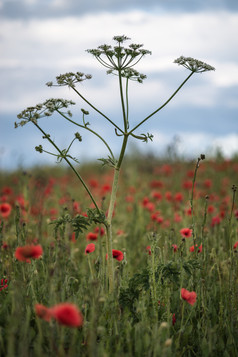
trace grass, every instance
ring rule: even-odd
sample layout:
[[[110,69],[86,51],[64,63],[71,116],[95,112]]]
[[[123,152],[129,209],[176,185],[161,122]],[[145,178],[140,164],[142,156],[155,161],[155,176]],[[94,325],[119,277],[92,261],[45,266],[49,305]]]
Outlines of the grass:
[[[113,294],[108,294],[106,274],[106,258],[105,235],[98,234],[94,252],[86,255],[87,234],[101,228],[95,223],[74,239],[73,226],[61,217],[74,217],[78,214],[84,214],[90,203],[87,196],[67,169],[61,167],[53,168],[36,168],[24,173],[20,170],[12,173],[2,173],[0,178],[1,202],[8,202],[12,208],[10,215],[1,219],[0,279],[7,279],[7,286],[0,291],[0,355],[9,357],[22,356],[147,356],[238,356],[238,273],[237,250],[232,247],[237,241],[237,200],[232,185],[237,183],[238,162],[219,160],[202,161],[197,172],[193,201],[194,217],[191,213],[191,188],[196,162],[174,160],[163,162],[148,157],[138,161],[130,159],[125,165],[120,177],[119,188],[113,220],[113,248],[123,252],[125,258],[121,261],[114,260],[114,276],[115,288]],[[37,303],[50,307],[61,302],[69,302],[78,306],[84,318],[83,327],[73,328],[58,324],[55,320],[46,321],[36,315],[35,307]],[[92,164],[81,167],[82,176],[90,186],[100,207],[107,208],[112,180],[111,171]],[[40,259],[31,259],[30,263],[19,261],[14,257],[16,248],[32,242],[41,245],[44,253]],[[181,288],[196,292],[198,298],[193,306],[181,298]],[[184,239],[179,230],[193,227],[193,236]],[[61,218],[57,231],[55,223]],[[196,246],[194,252],[189,251],[192,246]],[[202,252],[197,250],[202,245]]]

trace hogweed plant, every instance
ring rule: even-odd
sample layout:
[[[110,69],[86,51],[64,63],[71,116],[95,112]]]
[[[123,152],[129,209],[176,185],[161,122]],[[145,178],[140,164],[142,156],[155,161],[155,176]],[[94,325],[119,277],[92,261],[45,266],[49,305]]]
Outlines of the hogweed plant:
[[[138,134],[137,130],[147,121],[167,105],[191,77],[194,73],[201,73],[215,70],[213,67],[201,61],[188,57],[179,57],[173,62],[188,69],[190,73],[169,98],[160,106],[133,127],[130,127],[129,104],[129,85],[130,81],[136,81],[141,84],[146,79],[146,75],[138,72],[135,67],[144,57],[152,53],[144,48],[142,44],[137,44],[131,43],[127,48],[124,44],[130,39],[124,35],[114,37],[115,46],[103,44],[94,49],[87,50],[99,63],[107,69],[107,74],[111,74],[118,77],[118,82],[122,115],[122,124],[119,126],[85,97],[77,88],[77,84],[92,78],[91,75],[80,72],[73,73],[69,72],[56,77],[56,83],[50,82],[46,83],[47,87],[57,86],[61,87],[66,86],[71,89],[78,95],[80,99],[90,107],[98,114],[112,125],[115,131],[115,135],[122,138],[120,154],[116,157],[106,139],[102,137],[99,133],[90,128],[86,118],[89,112],[81,108],[83,121],[79,122],[72,119],[73,115],[69,108],[77,103],[70,100],[55,98],[49,99],[42,103],[25,109],[18,115],[19,123],[15,123],[15,127],[23,126],[29,122],[33,123],[36,127],[43,135],[43,139],[47,140],[55,148],[55,153],[48,152],[40,145],[35,148],[40,153],[44,152],[56,156],[58,162],[64,161],[68,164],[84,187],[93,203],[95,208],[87,210],[87,217],[78,215],[73,219],[67,218],[72,224],[77,234],[92,223],[99,223],[104,225],[106,232],[107,274],[109,290],[111,293],[114,288],[114,276],[112,245],[112,219],[117,193],[119,176],[128,143],[129,137],[145,142],[153,139],[153,135],[148,133]],[[75,141],[83,141],[81,136],[77,131],[67,149],[61,149],[52,138],[50,134],[45,132],[40,123],[40,119],[44,117],[49,117],[56,113],[69,122],[80,128],[90,132],[103,142],[108,151],[108,158],[99,159],[105,165],[109,165],[114,170],[114,176],[107,215],[103,210],[99,208],[92,193],[77,169],[74,167],[73,162],[78,163],[78,159],[70,155],[70,149]]]

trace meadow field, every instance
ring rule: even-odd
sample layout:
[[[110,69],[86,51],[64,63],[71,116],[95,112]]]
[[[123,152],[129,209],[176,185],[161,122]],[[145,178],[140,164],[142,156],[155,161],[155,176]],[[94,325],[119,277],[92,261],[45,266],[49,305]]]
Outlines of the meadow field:
[[[119,185],[112,221],[113,290],[109,291],[107,270],[108,250],[104,225],[98,220],[90,219],[92,204],[86,192],[69,169],[61,166],[29,169],[0,174],[0,356],[12,357],[77,356],[101,357],[212,356],[238,356],[238,207],[236,192],[238,181],[238,159],[226,160],[222,158],[198,160],[160,160],[146,155],[140,159],[126,158],[119,177]],[[107,212],[113,177],[111,169],[93,163],[80,166],[79,170],[101,210]]]

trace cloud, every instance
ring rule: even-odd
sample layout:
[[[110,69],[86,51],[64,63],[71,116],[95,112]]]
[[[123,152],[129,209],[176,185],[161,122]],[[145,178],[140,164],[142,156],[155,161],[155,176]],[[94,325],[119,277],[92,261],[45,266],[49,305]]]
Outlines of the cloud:
[[[146,48],[152,50],[152,55],[145,58],[136,68],[149,76],[144,85],[146,92],[150,94],[151,103],[158,99],[158,93],[162,93],[164,98],[176,89],[176,85],[181,83],[188,73],[183,67],[179,67],[172,62],[180,55],[190,56],[203,60],[216,67],[216,72],[197,75],[183,90],[186,95],[178,97],[173,105],[184,105],[184,101],[188,100],[196,106],[212,106],[220,101],[219,90],[238,86],[238,67],[237,63],[238,53],[236,34],[238,15],[226,12],[185,14],[168,14],[152,13],[141,11],[132,11],[128,13],[118,13],[114,14],[105,12],[95,15],[87,15],[80,17],[67,17],[63,18],[38,20],[34,19],[28,21],[18,20],[3,20],[1,24],[1,32],[0,41],[2,52],[0,63],[0,68],[3,74],[1,85],[1,103],[2,110],[13,111],[32,102],[39,102],[44,95],[48,96],[49,91],[44,87],[44,83],[52,79],[60,73],[78,70],[88,73],[92,73],[95,86],[90,86],[91,92],[96,94],[99,85],[105,87],[105,92],[109,91],[110,101],[99,93],[99,99],[103,105],[114,105],[112,84],[107,84],[108,77],[103,76],[105,72],[99,67],[97,61],[84,51],[89,47],[94,48],[105,42],[111,42],[111,38],[116,34],[124,33],[130,36],[134,42],[144,43]],[[137,86],[132,90],[138,97],[139,103],[143,98],[143,90]],[[236,105],[236,100],[230,99],[231,105]]]
[[[117,12],[101,11],[96,14],[86,12],[83,16],[39,17],[29,18],[19,17],[2,19],[0,33],[1,58],[0,63],[1,78],[0,87],[1,126],[5,117],[7,125],[1,133],[1,146],[5,151],[3,162],[5,166],[16,161],[17,155],[22,155],[26,164],[32,163],[42,157],[35,152],[33,157],[29,152],[34,146],[34,133],[25,134],[25,129],[12,136],[13,124],[16,119],[16,114],[26,107],[40,102],[50,97],[63,97],[77,101],[76,119],[81,107],[89,109],[69,88],[47,88],[44,83],[54,79],[56,75],[70,71],[80,71],[93,74],[92,79],[79,85],[80,92],[96,106],[118,123],[121,118],[121,111],[117,77],[105,75],[105,71],[91,55],[84,51],[88,48],[94,48],[103,43],[112,43],[113,35],[124,34],[132,38],[134,43],[144,43],[146,49],[152,50],[152,56],[147,56],[138,64],[137,69],[148,76],[143,85],[132,83],[129,89],[131,121],[133,125],[164,103],[190,72],[172,62],[181,55],[199,58],[215,67],[217,71],[201,74],[195,74],[162,112],[143,126],[142,132],[158,133],[158,127],[161,131],[160,141],[165,146],[170,142],[175,134],[179,134],[185,143],[184,152],[189,152],[189,148],[199,149],[199,142],[205,150],[207,144],[221,145],[227,155],[235,150],[236,140],[232,135],[237,132],[238,60],[237,31],[238,13],[218,10],[214,11],[200,12],[175,12],[139,10],[123,11]],[[65,129],[59,123],[55,126],[49,123],[49,131],[64,144]],[[89,139],[91,152],[82,149],[83,156],[101,154],[105,153]],[[98,116],[90,109],[90,120],[93,126],[97,124]],[[143,146],[143,151],[153,146],[155,151],[162,149],[157,142]],[[55,8],[66,5],[70,7],[71,2],[53,1]],[[39,1],[28,0],[28,8],[39,7]],[[107,133],[104,123],[98,127],[103,133]],[[17,3],[9,0],[8,4],[23,5],[22,0]],[[41,5],[51,2],[42,0]],[[115,133],[108,132],[109,138]],[[117,146],[112,138],[112,145]],[[24,148],[21,142],[24,137]]]
[[[169,147],[173,146],[176,153],[179,157],[190,158],[195,158],[199,156],[203,153],[208,157],[214,156],[218,150],[223,154],[225,158],[230,158],[234,155],[238,155],[238,134],[232,134],[216,136],[214,135],[202,132],[179,132],[175,135],[156,131],[154,130],[154,134],[153,143],[146,144],[139,144],[138,147],[141,152],[151,152],[160,156],[166,153]]]
[[[225,10],[234,11],[238,11],[238,4],[236,0],[201,0],[197,1],[185,0],[147,0],[146,2],[143,0],[89,0],[87,1],[81,0],[7,0],[2,0],[1,5],[1,12],[3,17],[23,19],[35,17],[36,18],[46,18],[71,16],[76,14],[81,15],[89,13],[97,13],[103,11],[118,12],[125,11],[129,11],[133,9],[154,11],[155,10],[162,12],[174,12],[179,13],[184,12],[188,13],[192,12]]]

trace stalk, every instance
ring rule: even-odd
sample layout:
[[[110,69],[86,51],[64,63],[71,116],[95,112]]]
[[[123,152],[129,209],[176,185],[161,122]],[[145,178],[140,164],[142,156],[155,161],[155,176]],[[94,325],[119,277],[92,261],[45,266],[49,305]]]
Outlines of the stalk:
[[[98,212],[100,215],[100,211],[98,206],[91,192],[82,178],[68,159],[63,155],[61,151],[58,147],[54,142],[54,141],[50,139],[50,138],[38,124],[34,121],[31,122],[43,133],[43,134],[48,140],[62,156],[64,159],[74,172],[75,174],[82,184],[90,197]]]
[[[119,82],[121,102],[125,134],[124,132],[124,137],[122,145],[121,150],[117,164],[114,170],[114,176],[111,194],[109,205],[107,220],[106,227],[106,242],[108,258],[108,268],[109,290],[111,294],[114,289],[114,275],[112,249],[112,219],[117,193],[119,176],[120,172],[120,168],[124,157],[128,139],[127,129],[128,125],[128,120],[125,108],[123,93],[122,79],[120,70],[118,70],[119,76]]]
[[[149,115],[137,125],[131,130],[129,134],[130,134],[134,131],[141,125],[151,117],[154,115],[169,103],[172,99],[178,92],[189,79],[192,75],[195,72],[191,72],[189,75],[182,83],[177,89],[165,103],[156,110]]]

